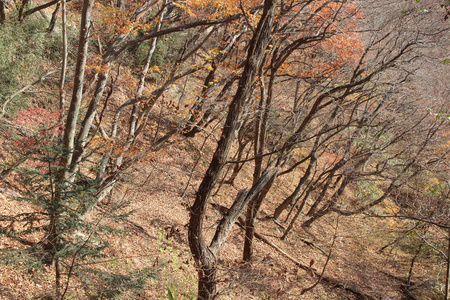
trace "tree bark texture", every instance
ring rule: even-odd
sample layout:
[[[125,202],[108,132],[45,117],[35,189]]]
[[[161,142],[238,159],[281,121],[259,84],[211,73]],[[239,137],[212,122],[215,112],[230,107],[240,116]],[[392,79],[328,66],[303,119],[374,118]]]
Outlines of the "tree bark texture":
[[[76,131],[77,121],[79,114],[80,107],[83,94],[83,89],[86,63],[89,37],[89,29],[91,21],[91,14],[94,0],[84,0],[83,5],[82,16],[76,65],[74,76],[74,81],[73,92],[70,105],[67,113],[67,117],[63,141],[63,148],[66,153],[63,163],[63,168],[65,173],[64,178],[67,178],[70,169],[68,168],[72,161]]]
[[[240,113],[244,102],[250,92],[256,76],[265,55],[265,51],[269,43],[274,14],[275,4],[275,0],[265,0],[263,13],[249,47],[246,63],[235,95],[229,107],[229,110],[219,142],[207,171],[197,191],[195,201],[191,208],[188,234],[189,244],[192,253],[197,264],[199,277],[198,282],[198,299],[214,299],[216,292],[216,266],[217,258],[205,242],[203,234],[203,223],[210,195],[226,162],[233,137],[233,133],[237,126]]]
[[[1,1],[0,2],[0,24],[4,24],[6,20],[5,4]]]
[[[317,159],[316,153],[317,149],[313,149],[313,150],[310,156],[310,160],[307,168],[304,174],[300,179],[300,180],[293,193],[284,200],[275,210],[273,217],[276,220],[278,220],[282,212],[296,199],[297,199],[306,182],[309,178],[312,172],[314,166],[316,165]]]
[[[450,299],[450,294],[449,296],[450,290],[450,227],[448,230],[448,237],[447,256],[447,260],[446,265],[447,263],[446,269],[445,288],[445,299],[448,300]]]

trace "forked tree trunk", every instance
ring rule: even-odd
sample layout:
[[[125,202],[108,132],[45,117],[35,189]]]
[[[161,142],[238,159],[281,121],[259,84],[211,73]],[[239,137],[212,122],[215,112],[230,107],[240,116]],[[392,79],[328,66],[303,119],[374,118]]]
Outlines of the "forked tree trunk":
[[[263,12],[257,28],[250,43],[244,70],[239,81],[239,85],[235,95],[229,107],[228,113],[219,142],[207,171],[197,191],[195,201],[191,208],[188,236],[191,251],[197,264],[198,272],[198,299],[202,300],[214,298],[216,293],[216,284],[217,256],[222,244],[228,235],[234,221],[230,218],[220,223],[213,241],[210,246],[207,246],[203,233],[203,223],[211,192],[218,180],[221,172],[227,160],[234,132],[237,126],[242,107],[246,99],[250,92],[256,76],[265,55],[265,51],[269,43],[274,14],[275,4],[275,0],[265,0]],[[244,208],[245,200],[250,200],[246,197],[238,197],[232,207],[233,215],[238,216]]]
[[[19,6],[18,15],[18,20],[21,22],[23,19],[24,15],[24,11],[26,7],[29,3],[30,0],[22,0],[22,2]]]
[[[265,145],[266,132],[268,117],[268,112],[270,105],[271,96],[267,97],[263,78],[261,78],[261,90],[260,101],[258,109],[258,114],[256,117],[255,128],[254,147],[255,163],[253,175],[253,183],[254,185],[261,175],[262,171],[263,159],[262,154],[263,156]],[[262,194],[253,200],[249,205],[247,209],[245,234],[244,243],[243,259],[247,262],[251,261],[253,254],[253,240],[255,229],[255,220],[261,204],[271,185],[269,182],[269,186],[263,190]],[[271,79],[270,86],[273,86],[273,73]],[[275,179],[274,177],[271,182]]]
[[[257,213],[261,206],[262,202],[271,188],[276,177],[276,172],[269,180],[262,190],[258,196],[252,200],[248,207],[246,225],[245,232],[245,236],[243,256],[244,261],[249,262],[253,259],[253,242],[255,234],[255,222]]]
[[[58,254],[61,242],[61,233],[59,230],[63,205],[63,197],[67,184],[67,179],[71,176],[69,168],[72,161],[76,128],[78,119],[83,91],[84,79],[87,56],[89,33],[89,28],[91,20],[91,14],[94,0],[84,0],[83,5],[80,29],[79,43],[77,55],[76,69],[74,75],[74,81],[73,94],[67,116],[63,139],[63,157],[60,164],[61,170],[57,176],[54,188],[55,192],[52,195],[52,205],[49,209],[49,224],[48,235],[44,244],[55,268],[55,293],[56,299],[60,299],[60,264]]]
[[[89,29],[91,22],[91,14],[94,0],[84,0],[83,5],[81,25],[77,58],[76,67],[74,77],[74,82],[72,98],[70,104],[67,114],[67,118],[64,132],[63,143],[63,148],[65,152],[65,155],[63,159],[62,165],[64,172],[63,179],[67,179],[69,172],[69,167],[72,162],[73,153],[75,141],[76,129],[80,108],[81,102],[83,95],[83,89],[87,56],[89,33]]]

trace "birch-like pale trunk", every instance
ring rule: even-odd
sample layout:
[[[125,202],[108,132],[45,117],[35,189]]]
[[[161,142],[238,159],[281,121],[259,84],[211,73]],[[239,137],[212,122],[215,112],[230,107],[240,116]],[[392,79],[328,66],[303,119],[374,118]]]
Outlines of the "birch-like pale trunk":
[[[445,299],[448,300],[450,299],[450,227],[448,230],[448,243],[447,250],[446,265],[446,269],[445,288]]]
[[[63,147],[65,154],[62,163],[63,171],[62,180],[68,179],[69,174],[69,167],[72,162],[74,147],[76,132],[77,121],[79,116],[80,107],[83,94],[83,89],[85,74],[89,36],[89,29],[91,22],[91,16],[94,0],[84,0],[83,2],[82,15],[76,66],[74,76],[74,83],[72,96],[69,108],[67,112],[67,117],[63,140]]]
[[[156,50],[157,43],[158,37],[156,37],[151,40],[151,45],[148,51],[144,66],[142,69],[138,85],[135,96],[135,99],[140,99],[143,93],[145,86],[145,80],[147,76],[150,67],[151,61]],[[128,151],[130,147],[134,141],[136,136],[136,132],[138,117],[140,106],[140,102],[136,102],[133,106],[131,115],[129,123],[129,129],[127,141],[123,151]],[[161,28],[164,17],[165,17],[166,9],[161,12],[155,31],[159,31]],[[121,154],[116,160],[113,171],[116,171],[118,167],[122,164],[123,158],[123,154]],[[115,118],[114,125],[113,134],[114,132],[113,140],[115,137],[115,133],[117,132],[118,116],[120,116],[121,111],[117,111],[117,118]],[[167,0],[166,0],[164,4],[167,5]]]
[[[70,176],[70,172],[69,168],[73,156],[76,128],[82,97],[88,46],[89,34],[89,29],[91,21],[91,14],[94,0],[84,0],[83,4],[76,66],[74,76],[74,84],[72,97],[69,109],[67,115],[66,125],[64,130],[63,143],[63,155],[60,166],[61,170],[57,176],[54,186],[54,193],[52,193],[52,204],[49,210],[49,223],[47,237],[44,245],[52,259],[52,263],[55,268],[55,293],[56,299],[60,299],[60,262],[57,254],[61,243],[61,234],[58,229],[62,212],[63,196],[67,180]]]
[[[63,51],[63,55],[59,85],[59,99],[60,103],[61,117],[62,117],[65,110],[66,102],[65,98],[66,96],[64,88],[66,77],[67,66],[68,50],[67,43],[68,43],[67,39],[67,35],[66,4],[66,0],[62,0],[61,3],[62,30]]]

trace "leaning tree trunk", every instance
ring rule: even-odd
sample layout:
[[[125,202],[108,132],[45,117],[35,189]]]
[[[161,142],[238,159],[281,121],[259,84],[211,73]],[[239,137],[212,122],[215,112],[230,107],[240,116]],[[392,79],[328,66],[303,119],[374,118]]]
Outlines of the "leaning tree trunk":
[[[266,134],[267,130],[268,114],[270,108],[272,96],[272,90],[274,81],[274,74],[272,73],[269,85],[269,92],[266,96],[264,81],[261,77],[261,91],[260,100],[257,118],[256,116],[254,147],[255,163],[253,177],[253,183],[255,184],[260,177],[262,172],[263,159],[263,155],[265,147]],[[263,190],[261,195],[260,195],[251,202],[247,209],[243,256],[244,261],[248,262],[252,260],[253,254],[253,239],[255,231],[255,219],[263,200],[268,192],[276,177],[270,179],[269,185]]]
[[[65,3],[65,0],[62,0],[61,3],[59,3],[57,3],[57,4],[52,14],[52,15],[49,26],[48,25],[47,31],[48,33],[52,33],[55,27],[57,19],[57,17],[61,4],[62,3],[66,4]],[[65,21],[62,21],[64,28]]]
[[[60,110],[64,113],[66,106],[66,96],[64,87],[66,80],[67,65],[68,57],[68,49],[67,26],[67,17],[66,4],[66,0],[61,0],[61,9],[62,25],[61,23],[62,30],[63,52],[62,62],[61,69],[59,84],[59,94]],[[55,20],[56,16],[57,9],[55,9]]]
[[[310,227],[313,222],[331,212],[337,201],[342,197],[347,186],[352,182],[353,178],[350,176],[345,176],[336,192],[332,195],[326,204],[318,211],[313,214],[310,219],[307,220],[300,226],[305,227]]]
[[[246,137],[238,137],[238,148],[236,154],[236,160],[235,158],[236,163],[235,163],[233,168],[232,173],[229,178],[224,182],[231,185],[234,185],[234,182],[239,173],[243,167],[245,163],[246,162],[239,163],[242,159],[243,154],[246,147],[251,141],[252,140],[241,140]],[[251,149],[250,148],[247,152],[246,159],[248,158],[248,155]]]
[[[316,153],[317,149],[315,146],[314,149],[311,151],[309,163],[307,168],[304,174],[300,179],[298,184],[295,189],[293,193],[289,196],[275,209],[273,217],[276,220],[278,220],[282,212],[296,199],[297,199],[305,184],[309,178],[315,165],[316,165],[317,159]]]
[[[199,278],[198,281],[198,299],[214,299],[216,292],[216,287],[217,257],[207,245],[204,238],[203,229],[203,223],[211,192],[218,179],[227,159],[233,137],[233,133],[237,126],[239,116],[241,112],[243,104],[250,92],[256,76],[265,55],[265,51],[269,43],[274,14],[275,4],[275,0],[265,0],[263,13],[249,47],[244,70],[239,81],[239,85],[235,95],[229,107],[227,118],[217,147],[207,171],[197,191],[195,201],[191,208],[188,236],[190,249],[197,264]],[[242,212],[243,207],[239,204],[239,208]],[[222,235],[222,239],[227,237]],[[221,247],[215,246],[216,249]],[[218,249],[214,252],[218,253]]]
[[[4,24],[6,20],[5,5],[3,1],[0,1],[0,24]]]
[[[60,164],[61,170],[57,176],[55,186],[55,192],[52,200],[52,205],[49,209],[49,224],[47,237],[44,246],[47,250],[55,267],[55,293],[56,299],[60,299],[60,267],[58,253],[61,242],[61,234],[58,229],[61,221],[63,202],[64,189],[66,188],[67,180],[70,176],[70,166],[73,155],[75,135],[83,91],[84,79],[89,37],[89,28],[91,21],[91,14],[94,0],[85,0],[83,3],[82,15],[76,66],[74,76],[74,82],[73,93],[69,109],[67,113],[67,118],[64,131],[63,142],[63,157]]]
[[[445,289],[445,299],[448,300],[450,299],[449,293],[450,293],[449,289],[450,289],[449,285],[450,281],[450,227],[448,230],[448,239],[447,254],[447,258],[446,265],[447,263],[446,270]]]

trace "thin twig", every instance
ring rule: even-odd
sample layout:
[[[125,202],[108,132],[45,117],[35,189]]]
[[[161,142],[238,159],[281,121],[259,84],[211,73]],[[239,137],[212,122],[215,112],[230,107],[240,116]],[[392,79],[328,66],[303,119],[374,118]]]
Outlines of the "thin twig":
[[[313,289],[320,283],[323,278],[325,271],[331,257],[332,251],[334,247],[336,239],[337,239],[337,234],[339,222],[339,216],[336,221],[336,226],[335,231],[328,255],[327,254],[327,258],[321,272],[320,276],[316,282],[311,286],[302,290],[300,294],[302,295],[309,291]]]
[[[76,258],[81,250],[85,247],[87,243],[91,238],[95,231],[96,230],[92,230],[89,235],[83,243],[83,244],[78,247],[78,248],[74,253],[72,259],[67,276],[67,278],[65,288],[63,293],[61,296],[60,300],[64,299],[65,295],[67,292],[69,285],[70,278],[72,274],[75,264],[75,262]],[[94,226],[95,229],[98,225],[99,225],[100,221],[104,218],[102,217],[104,216],[100,217]]]

